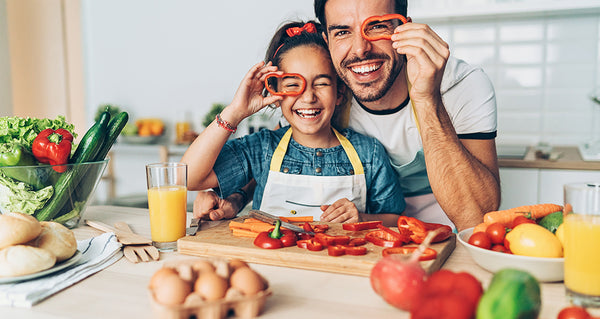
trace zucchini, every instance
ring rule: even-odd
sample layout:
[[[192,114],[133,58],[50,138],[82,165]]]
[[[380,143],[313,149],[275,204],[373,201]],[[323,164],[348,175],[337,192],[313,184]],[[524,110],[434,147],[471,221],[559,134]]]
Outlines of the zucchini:
[[[532,275],[527,272],[520,270],[507,268],[499,271],[494,275],[487,290],[483,294],[478,305],[476,319],[499,319],[504,318],[533,319],[538,318],[541,306],[541,296],[539,283]]]
[[[112,146],[128,121],[128,112],[121,112],[113,117],[108,124],[107,135],[101,148],[95,158],[95,161],[103,161],[110,150]]]
[[[88,169],[88,165],[71,166],[69,170],[61,174],[54,186],[54,193],[52,197],[40,211],[35,214],[36,218],[41,221],[47,221],[53,219],[63,208],[70,199],[73,191],[85,175]],[[83,163],[92,161],[98,153],[106,136],[106,129],[111,115],[107,112],[103,112],[97,122],[89,128],[85,135],[82,138],[76,150],[71,159],[70,163]]]

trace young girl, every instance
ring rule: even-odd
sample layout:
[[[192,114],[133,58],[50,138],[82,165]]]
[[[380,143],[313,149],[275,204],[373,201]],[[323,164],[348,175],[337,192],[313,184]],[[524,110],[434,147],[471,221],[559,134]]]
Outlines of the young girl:
[[[257,184],[253,200],[253,208],[281,216],[313,216],[315,220],[323,219],[334,222],[354,222],[381,219],[386,225],[395,225],[398,217],[405,210],[405,201],[395,172],[382,145],[376,140],[348,129],[338,132],[330,125],[336,106],[342,104],[344,90],[338,81],[326,44],[315,22],[289,23],[278,30],[271,42],[267,56],[270,61],[266,64],[261,62],[251,68],[240,85],[232,101],[198,137],[184,154],[181,162],[188,163],[188,190],[199,190],[216,187],[225,198],[255,178]],[[227,140],[241,121],[270,104],[278,106],[289,125],[274,131],[264,130],[233,140]],[[292,90],[282,95],[275,90],[268,97],[263,95],[265,79],[274,75],[281,91]]]

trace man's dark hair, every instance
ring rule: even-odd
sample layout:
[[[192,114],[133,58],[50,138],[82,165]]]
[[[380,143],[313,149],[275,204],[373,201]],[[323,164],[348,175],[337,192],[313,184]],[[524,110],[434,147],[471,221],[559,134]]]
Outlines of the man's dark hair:
[[[315,15],[321,24],[327,29],[327,25],[325,17],[325,7],[327,0],[314,0],[314,7]],[[394,4],[395,12],[401,14],[406,17],[407,13],[407,0],[394,0]]]

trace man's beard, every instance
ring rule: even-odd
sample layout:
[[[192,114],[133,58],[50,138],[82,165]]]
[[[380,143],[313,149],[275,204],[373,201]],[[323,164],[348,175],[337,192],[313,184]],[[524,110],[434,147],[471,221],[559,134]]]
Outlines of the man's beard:
[[[338,73],[342,79],[350,89],[358,102],[372,102],[380,99],[385,96],[392,86],[400,73],[402,69],[402,64],[398,61],[404,61],[404,58],[393,60],[388,56],[383,54],[370,53],[363,59],[356,57],[342,62],[340,67],[350,73],[353,73],[348,67],[348,65],[366,60],[377,59],[392,61],[392,65],[390,73],[386,75],[381,89],[377,90],[373,87],[379,81],[377,80],[367,83],[362,83],[358,84],[350,81],[350,76],[347,75],[348,73],[338,71]],[[361,91],[370,88],[374,88],[371,90],[367,90],[367,92],[363,93]]]

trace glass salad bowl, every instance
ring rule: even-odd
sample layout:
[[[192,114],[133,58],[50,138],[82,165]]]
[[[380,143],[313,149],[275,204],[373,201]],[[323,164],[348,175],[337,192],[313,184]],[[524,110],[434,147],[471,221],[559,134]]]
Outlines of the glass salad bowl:
[[[33,215],[40,221],[54,221],[62,224],[69,228],[73,228],[77,226],[89,200],[91,199],[108,163],[109,159],[103,161],[58,165],[8,166],[0,167],[0,213],[17,212]]]

